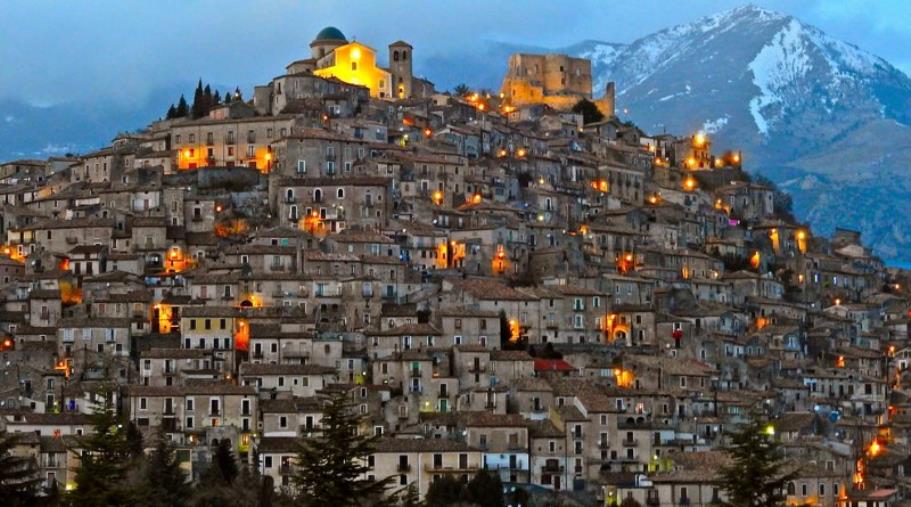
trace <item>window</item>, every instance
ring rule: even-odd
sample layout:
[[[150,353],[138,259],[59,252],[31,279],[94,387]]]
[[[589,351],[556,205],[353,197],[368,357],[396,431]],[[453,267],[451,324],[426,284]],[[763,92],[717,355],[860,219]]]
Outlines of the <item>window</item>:
[[[345,192],[343,188],[338,188],[337,191],[337,198],[339,199],[343,199],[345,196]]]
[[[306,171],[306,160],[297,160],[297,172],[302,174],[307,172]]]

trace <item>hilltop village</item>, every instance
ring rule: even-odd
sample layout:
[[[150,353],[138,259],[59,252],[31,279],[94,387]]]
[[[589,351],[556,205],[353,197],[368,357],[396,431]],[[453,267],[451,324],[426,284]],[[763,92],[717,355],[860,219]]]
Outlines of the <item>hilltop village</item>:
[[[150,441],[163,433],[178,447],[188,478],[199,479],[219,442],[228,441],[239,463],[271,478],[276,490],[292,487],[297,441],[320,436],[323,399],[343,392],[363,419],[361,433],[382,436],[367,461],[369,479],[393,477],[392,490],[412,485],[421,496],[443,475],[468,479],[483,468],[532,494],[581,505],[702,506],[724,499],[718,472],[727,433],[760,413],[798,474],[784,486],[789,505],[898,506],[911,486],[905,471],[911,455],[911,388],[903,386],[910,359],[908,282],[902,272],[888,268],[848,229],[824,238],[791,216],[788,196],[744,169],[743,152],[715,150],[707,133],[653,133],[616,117],[613,84],[593,92],[590,61],[561,55],[513,55],[501,90],[442,92],[413,72],[413,46],[401,40],[388,45],[388,67],[380,67],[376,50],[329,27],[310,43],[310,54],[249,95],[233,94],[198,117],[171,114],[140,131],[118,135],[103,149],[82,155],[0,163],[1,304],[0,313],[0,429],[26,434],[16,452],[35,457],[42,486],[75,489],[79,437],[93,433],[91,413],[109,402]]]

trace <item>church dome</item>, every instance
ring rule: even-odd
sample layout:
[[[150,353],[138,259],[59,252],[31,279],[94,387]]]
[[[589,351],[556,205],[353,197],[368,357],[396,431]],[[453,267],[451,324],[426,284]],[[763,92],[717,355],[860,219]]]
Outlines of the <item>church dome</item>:
[[[321,30],[315,37],[314,41],[337,41],[348,42],[343,34],[339,29],[335,27],[330,26]]]

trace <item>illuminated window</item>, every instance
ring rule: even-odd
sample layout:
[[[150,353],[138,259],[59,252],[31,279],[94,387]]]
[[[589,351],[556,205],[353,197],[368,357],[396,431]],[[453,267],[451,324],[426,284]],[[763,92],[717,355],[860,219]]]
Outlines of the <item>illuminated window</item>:
[[[351,62],[351,67],[352,71],[356,71],[357,69],[357,62]]]

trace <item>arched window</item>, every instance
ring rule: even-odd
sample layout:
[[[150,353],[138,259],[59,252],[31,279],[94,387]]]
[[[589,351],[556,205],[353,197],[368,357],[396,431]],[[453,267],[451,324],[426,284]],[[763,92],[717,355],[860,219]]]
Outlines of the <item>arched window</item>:
[[[338,188],[337,191],[337,197],[338,199],[342,199],[345,197],[345,193],[343,188]]]
[[[403,51],[402,54],[402,59],[403,61],[407,60],[408,53],[406,52],[408,51]]]
[[[796,493],[796,486],[794,482],[789,482],[787,486],[787,494],[791,496],[795,495]]]
[[[286,192],[286,198],[288,201],[292,201],[294,198],[294,190],[289,188]]]
[[[298,218],[298,209],[297,205],[291,205],[289,211],[289,219],[292,220],[297,220]]]
[[[313,198],[314,202],[321,202],[322,198],[322,190],[320,189],[315,189],[313,193]]]
[[[399,53],[396,49],[394,52],[393,50],[393,61],[399,61],[400,57]]]

